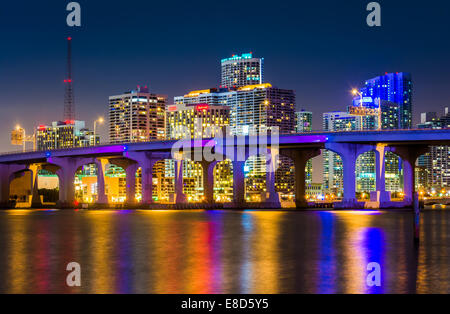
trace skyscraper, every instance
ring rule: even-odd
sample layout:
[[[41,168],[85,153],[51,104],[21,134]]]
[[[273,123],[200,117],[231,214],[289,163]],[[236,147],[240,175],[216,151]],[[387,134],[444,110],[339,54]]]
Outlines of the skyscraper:
[[[303,110],[296,112],[296,132],[299,133],[311,132],[312,130],[312,112]],[[311,159],[307,161],[305,169],[305,181],[306,187],[307,189],[311,187],[312,185],[312,159]]]
[[[119,95],[109,97],[109,134],[111,143],[130,142],[143,142],[151,140],[161,140],[165,139],[165,109],[168,98],[164,95],[159,95],[150,93],[147,87],[142,87],[138,86],[136,90],[129,91]]]
[[[211,106],[224,105],[230,107],[230,122],[231,130],[234,135],[248,135],[251,131],[258,132],[270,131],[274,127],[278,127],[280,133],[291,133],[295,132],[295,94],[293,90],[287,90],[274,87],[268,83],[263,84],[251,85],[235,88],[208,89],[189,92],[183,96],[178,96],[174,98],[175,105],[190,105],[203,104]]]
[[[264,58],[254,58],[251,52],[249,53],[245,53],[241,55],[233,55],[232,57],[223,59],[221,61],[221,87],[240,87],[248,85],[263,84],[263,68]]]
[[[205,138],[226,135],[226,129],[229,125],[230,106],[221,105],[212,105],[202,103],[189,105],[181,104],[168,106],[166,112],[166,128],[167,139]],[[183,167],[184,193],[188,196],[188,200],[197,201],[201,201],[204,194],[204,189],[202,177],[203,173],[200,165],[192,161],[185,159]],[[215,183],[216,200],[220,201],[232,199],[233,192],[232,177],[230,178],[229,162],[219,162],[215,167],[215,173],[216,185]],[[165,161],[166,176],[171,178],[174,177],[174,163],[171,161]],[[179,97],[179,102],[183,99]]]
[[[166,128],[167,139],[196,138],[204,138],[218,136],[216,133],[221,131],[224,135],[226,125],[229,126],[230,107],[222,105],[210,105],[206,104],[186,105],[181,104],[168,106],[166,112]]]
[[[85,147],[99,144],[100,140],[99,136],[94,134],[85,127],[85,121],[58,121],[53,123],[49,126],[43,125],[39,126],[36,133],[36,146],[37,150],[49,150],[76,147]]]
[[[296,131],[297,133],[310,132],[312,131],[312,112],[303,110],[296,112]]]
[[[380,76],[370,79],[365,82],[365,86],[360,90],[363,96],[373,100],[378,99],[387,101],[399,104],[398,119],[398,126],[395,128],[402,129],[409,129],[412,125],[412,82],[410,73],[400,72],[396,73],[385,73],[385,75]],[[356,97],[354,101],[358,101],[358,97]]]
[[[251,85],[238,88],[230,98],[228,103],[231,107],[231,116],[230,123],[233,134],[238,135],[245,135],[252,131],[258,132],[270,132],[274,126],[278,128],[280,134],[295,133],[295,94],[293,90],[280,89],[275,87],[268,83],[265,84]]]

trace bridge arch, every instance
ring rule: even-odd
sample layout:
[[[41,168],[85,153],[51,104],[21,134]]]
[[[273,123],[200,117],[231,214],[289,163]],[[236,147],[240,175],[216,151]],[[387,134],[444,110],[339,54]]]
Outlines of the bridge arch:
[[[323,149],[321,154],[323,159],[323,174],[322,189],[325,195],[321,195],[324,199],[326,195],[334,196],[337,198],[343,197],[344,191],[344,166],[342,157],[340,152],[329,149]]]
[[[266,175],[267,171],[266,167],[267,159],[264,154],[256,154],[248,157],[244,164],[245,188],[245,197],[247,201],[252,202],[264,202],[267,190],[266,185]]]
[[[360,154],[357,158],[355,164],[355,177],[356,197],[357,199],[366,200],[370,199],[370,192],[376,191],[376,158],[375,151],[371,150]]]
[[[377,171],[382,171],[377,164],[377,149],[373,149],[362,153],[357,157],[355,167],[355,175],[356,197],[362,201],[366,201],[370,199],[370,193],[380,189],[380,185],[378,181],[382,179],[381,175],[377,175]],[[403,161],[400,156],[388,150],[383,150],[384,156],[384,165],[383,191],[391,192],[391,197],[394,199],[403,198],[402,185],[403,178],[402,167]]]
[[[290,157],[280,154],[277,162],[277,168],[275,172],[275,191],[279,193],[281,200],[286,201],[293,201],[295,197],[295,171],[298,171],[295,167],[294,162]]]
[[[34,186],[33,177],[33,171],[28,168],[29,167],[25,167],[15,171],[11,173],[8,179],[9,189],[9,200],[13,202],[16,207],[31,207],[31,199],[33,191],[33,184]]]
[[[56,205],[59,200],[60,186],[60,181],[59,168],[58,166],[46,163],[40,165],[37,171],[37,179],[35,182],[36,186],[35,189],[40,199],[37,200],[33,199],[35,205],[41,203],[44,205],[54,204]],[[33,198],[36,196],[33,194]]]
[[[99,192],[101,193],[103,191],[99,191],[98,180],[98,170],[99,168],[96,162],[92,162],[79,166],[76,170],[74,176],[74,182],[73,180],[75,195],[74,193],[74,198],[76,202],[81,203],[94,203],[99,201]]]
[[[171,159],[163,159],[158,161],[153,165],[152,174],[152,195],[153,201],[161,203],[174,201],[175,187],[175,161]]]
[[[230,159],[226,159],[218,162],[214,167],[214,187],[213,185],[214,193],[214,200],[219,203],[232,202],[234,193],[233,180],[233,164]]]

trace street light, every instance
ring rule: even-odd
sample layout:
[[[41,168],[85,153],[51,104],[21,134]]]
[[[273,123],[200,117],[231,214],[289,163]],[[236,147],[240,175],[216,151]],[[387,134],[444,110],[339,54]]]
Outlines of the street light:
[[[361,115],[365,115],[367,114],[367,110],[364,110],[363,107],[363,93],[354,88],[351,92],[354,96],[357,96],[358,95],[360,99],[360,103],[359,106],[361,109]],[[381,116],[381,101],[378,97],[379,104],[378,102],[378,109],[376,110],[376,114],[378,121],[377,126],[377,130],[381,130],[381,123],[382,125]],[[361,131],[363,128],[363,120],[361,117]],[[370,115],[374,115],[372,112]]]
[[[359,95],[360,97],[360,107],[364,106],[363,105],[363,94],[356,89],[352,89],[352,93],[354,96]]]
[[[101,124],[105,121],[104,120],[103,117],[99,117],[98,119],[94,121],[94,141],[93,146],[97,145],[96,144],[96,126],[97,122]]]

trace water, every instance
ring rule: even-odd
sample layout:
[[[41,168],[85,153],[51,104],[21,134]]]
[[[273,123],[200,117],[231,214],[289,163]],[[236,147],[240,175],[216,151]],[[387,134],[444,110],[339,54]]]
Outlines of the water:
[[[312,211],[302,212],[280,211],[104,211],[61,211],[13,210],[0,212],[0,293],[268,293],[450,293],[450,210],[426,210],[421,217],[421,242],[417,248],[413,243],[413,214],[404,212],[354,211]],[[82,287],[66,287],[66,264],[75,261],[81,265]],[[366,283],[367,265],[370,261],[381,264],[381,287],[368,287]]]

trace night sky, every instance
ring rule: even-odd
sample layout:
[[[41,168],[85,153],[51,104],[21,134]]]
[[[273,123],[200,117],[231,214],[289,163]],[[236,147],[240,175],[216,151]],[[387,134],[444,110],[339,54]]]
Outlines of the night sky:
[[[443,111],[445,105],[450,106],[450,5],[448,1],[423,1],[389,0],[379,1],[382,9],[382,27],[368,27],[366,21],[368,0],[314,1],[141,1],[79,1],[82,9],[82,28],[66,26],[66,6],[70,1],[59,0],[43,1],[3,1],[0,5],[0,152],[21,149],[10,145],[10,130],[19,122],[29,132],[38,125],[62,119],[67,36],[73,36],[73,74],[77,119],[87,121],[88,127],[93,128],[93,120],[99,116],[107,117],[108,97],[134,88],[138,85],[149,85],[152,92],[167,94],[171,103],[174,96],[182,95],[188,91],[218,86],[220,79],[220,58],[252,51],[255,56],[265,58],[265,80],[280,88],[295,89],[297,97],[297,108],[314,111],[313,129],[321,129],[322,112],[344,109],[351,102],[350,88],[362,86],[364,80],[388,72],[410,72],[414,81],[413,107],[414,123],[418,122],[419,113],[425,111]],[[100,132],[107,141],[107,126],[103,125]]]

